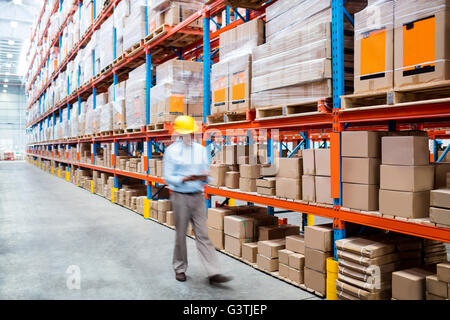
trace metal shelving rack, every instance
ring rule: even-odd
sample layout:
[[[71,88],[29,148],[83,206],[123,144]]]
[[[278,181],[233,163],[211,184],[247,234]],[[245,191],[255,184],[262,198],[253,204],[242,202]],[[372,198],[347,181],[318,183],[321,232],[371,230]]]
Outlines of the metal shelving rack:
[[[226,6],[226,0],[210,0],[196,13],[154,41],[146,43],[142,40],[140,48],[127,55],[107,72],[97,75],[86,84],[81,86],[61,101],[32,121],[28,126],[42,125],[45,119],[56,121],[56,114],[64,108],[81,102],[97,90],[125,78],[129,70],[147,63],[147,116],[146,123],[149,124],[151,83],[150,68],[152,62],[161,63],[173,58],[196,59],[203,53],[204,75],[204,117],[203,130],[214,129],[220,131],[228,140],[241,139],[248,141],[249,133],[253,130],[265,130],[278,129],[280,133],[280,144],[284,141],[303,141],[302,148],[310,148],[313,141],[330,144],[331,153],[332,197],[336,200],[333,206],[314,205],[301,201],[286,200],[227,189],[208,186],[204,189],[207,205],[211,206],[212,196],[220,196],[229,199],[235,199],[270,207],[268,212],[272,213],[274,207],[310,215],[316,215],[332,219],[335,231],[335,239],[345,238],[345,222],[353,223],[446,242],[450,242],[450,229],[440,228],[429,225],[365,214],[341,207],[340,150],[340,135],[343,130],[379,130],[412,128],[429,131],[431,137],[434,141],[450,136],[450,130],[432,130],[437,127],[450,127],[450,102],[430,103],[406,103],[390,108],[355,109],[341,110],[340,105],[340,96],[344,93],[343,42],[343,25],[345,17],[350,18],[343,5],[344,0],[332,0],[333,86],[333,111],[329,113],[319,112],[286,117],[280,123],[279,119],[251,120],[213,125],[206,125],[206,118],[210,113],[210,82],[211,64],[217,51],[219,34],[247,21],[264,15],[266,7],[275,1],[268,3],[256,10],[247,10],[246,17],[239,17],[236,21],[230,22],[230,8]],[[139,174],[118,170],[115,165],[115,156],[120,142],[143,142],[144,164],[146,166],[154,150],[164,150],[164,144],[170,140],[171,127],[166,124],[163,130],[153,131],[142,130],[141,132],[101,137],[77,138],[31,144],[28,151],[29,156],[50,160],[69,165],[69,168],[82,167],[113,174],[115,178],[115,188],[119,188],[119,176],[140,179],[146,183],[148,200],[145,206],[157,195],[152,188],[159,188],[165,183],[162,179],[145,174]],[[96,165],[93,156],[90,164],[69,161],[67,156],[61,155],[60,148],[78,147],[80,143],[92,143],[94,156],[97,143],[111,143],[114,151],[112,157],[113,168],[105,168]],[[156,52],[163,42],[181,32],[186,32],[190,23],[203,18],[203,39],[192,43],[170,55],[152,61],[152,53]],[[113,11],[119,0],[111,2],[95,20],[88,32],[81,37],[66,59],[52,76],[52,82],[83,45],[87,43],[92,34]],[[226,9],[226,24],[214,33],[209,33],[211,21],[218,24],[210,17]],[[269,155],[273,158],[273,151],[274,140],[269,133],[266,137]],[[214,144],[212,140],[204,136],[203,143],[210,151]],[[44,89],[30,106],[41,98]],[[234,134],[229,132],[233,130],[246,133]],[[438,161],[435,151],[434,160]]]

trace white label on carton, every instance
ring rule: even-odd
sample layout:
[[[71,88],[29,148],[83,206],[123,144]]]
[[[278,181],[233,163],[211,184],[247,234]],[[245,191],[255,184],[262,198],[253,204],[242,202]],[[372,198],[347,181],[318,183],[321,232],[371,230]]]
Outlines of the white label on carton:
[[[115,155],[115,150],[114,143],[111,143],[112,155]]]
[[[144,156],[148,156],[148,142],[144,142]]]

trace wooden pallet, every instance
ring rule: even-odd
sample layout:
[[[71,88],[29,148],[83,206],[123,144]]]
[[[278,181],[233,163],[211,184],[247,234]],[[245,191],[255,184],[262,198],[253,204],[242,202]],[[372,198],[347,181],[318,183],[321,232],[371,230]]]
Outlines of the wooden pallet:
[[[124,132],[127,133],[133,133],[140,132],[143,130],[140,128],[138,129],[125,129]]]
[[[229,0],[224,3],[234,8],[244,8],[256,10],[262,7],[267,1],[268,0]],[[210,0],[206,1],[206,5],[207,4],[214,2],[214,0]]]
[[[179,31],[163,41],[157,45],[167,47],[183,47],[198,40],[202,38],[203,34],[203,29],[198,27],[194,27],[188,26]],[[168,25],[162,25],[157,28],[150,34],[144,39],[144,44],[148,45],[156,41],[167,34],[173,27]],[[152,59],[153,57],[153,51],[152,53]]]
[[[375,106],[379,106],[394,105],[394,92],[391,90],[384,90],[368,93],[355,94],[342,96],[341,99],[341,108],[344,109],[358,108],[362,107]]]
[[[151,131],[164,130],[165,126],[165,124],[163,123],[159,123],[155,124],[147,125],[146,128],[147,131]]]
[[[284,106],[275,106],[271,107],[265,107],[256,109],[256,119],[260,119],[276,117],[281,117],[286,115],[286,107]]]
[[[105,136],[109,136],[113,135],[113,131],[103,131],[105,132],[101,132],[100,135],[100,136],[104,137]]]
[[[142,38],[139,42],[131,46],[131,47],[124,51],[124,56],[126,57],[130,57],[132,56],[144,46],[144,41]]]
[[[287,116],[294,116],[303,114],[307,114],[313,112],[319,112],[327,113],[331,112],[332,106],[332,101],[330,97],[325,99],[317,100],[309,100],[301,103],[289,105],[277,106],[258,108],[256,112],[256,120],[268,119],[273,118],[281,118]]]

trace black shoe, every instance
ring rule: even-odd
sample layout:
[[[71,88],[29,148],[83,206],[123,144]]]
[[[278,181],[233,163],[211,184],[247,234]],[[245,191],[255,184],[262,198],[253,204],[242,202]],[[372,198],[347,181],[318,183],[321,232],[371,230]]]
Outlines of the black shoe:
[[[176,280],[183,282],[186,281],[186,277],[185,273],[176,273]]]
[[[231,281],[232,279],[233,278],[229,277],[219,274],[209,277],[209,280],[210,284],[219,283],[223,283]]]

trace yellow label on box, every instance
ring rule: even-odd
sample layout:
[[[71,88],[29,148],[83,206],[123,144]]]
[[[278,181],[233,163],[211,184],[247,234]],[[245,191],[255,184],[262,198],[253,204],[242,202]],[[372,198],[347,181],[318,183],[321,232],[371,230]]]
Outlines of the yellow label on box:
[[[177,113],[184,114],[184,95],[180,94],[173,94],[175,95],[171,95],[169,101],[169,113]]]
[[[239,72],[233,73],[232,78],[232,101],[238,101],[245,100],[246,79],[246,75],[245,71],[241,71]]]
[[[414,70],[418,67],[424,67],[425,65],[430,67],[435,66],[435,39],[436,31],[435,27],[436,21],[435,16],[413,22],[403,25],[403,63],[404,71]]]
[[[374,74],[381,73],[386,71],[386,29],[376,30],[365,33],[362,35],[361,44],[361,57],[360,61],[361,71],[361,76],[369,75]]]

